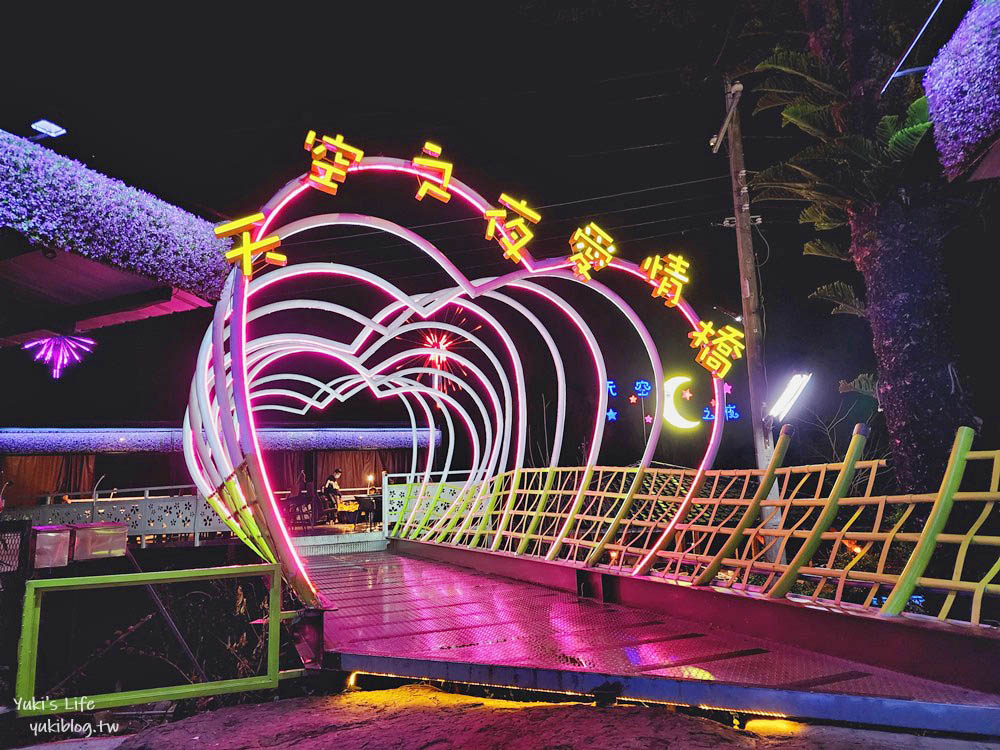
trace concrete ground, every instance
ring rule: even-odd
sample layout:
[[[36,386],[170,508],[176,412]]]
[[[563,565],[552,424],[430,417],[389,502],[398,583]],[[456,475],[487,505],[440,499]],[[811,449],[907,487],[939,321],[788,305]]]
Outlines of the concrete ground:
[[[265,748],[292,748],[296,750],[357,749],[442,750],[460,749],[551,750],[634,750],[649,748],[737,748],[779,750],[806,748],[864,748],[868,750],[923,750],[931,747],[946,750],[1000,749],[1000,743],[951,739],[838,727],[806,725],[779,719],[755,719],[741,730],[675,711],[667,706],[618,705],[605,707],[577,703],[511,702],[446,693],[426,685],[411,685],[388,690],[362,691],[356,690],[332,696],[299,698],[228,708],[153,727],[124,738],[97,738],[87,741],[69,741],[41,746],[51,750],[234,750]]]

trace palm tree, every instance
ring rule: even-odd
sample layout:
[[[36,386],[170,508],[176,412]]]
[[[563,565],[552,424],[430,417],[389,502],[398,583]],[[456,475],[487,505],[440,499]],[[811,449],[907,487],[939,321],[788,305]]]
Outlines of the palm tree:
[[[757,112],[779,107],[782,125],[792,125],[810,137],[812,144],[785,161],[759,173],[753,181],[758,200],[792,200],[806,203],[799,218],[823,233],[805,244],[805,253],[851,262],[865,282],[863,299],[845,281],[822,286],[812,295],[835,303],[834,313],[861,315],[870,325],[877,370],[876,396],[884,415],[896,477],[903,492],[933,489],[941,476],[956,427],[976,423],[959,382],[951,340],[949,297],[942,266],[942,243],[950,222],[941,197],[942,177],[927,136],[932,126],[925,97],[916,98],[903,113],[879,115],[874,85],[881,60],[872,47],[862,49],[876,32],[871,0],[844,0],[840,10],[832,0],[802,0],[807,22],[820,5],[823,12],[805,53],[780,48],[755,68],[763,75]]]

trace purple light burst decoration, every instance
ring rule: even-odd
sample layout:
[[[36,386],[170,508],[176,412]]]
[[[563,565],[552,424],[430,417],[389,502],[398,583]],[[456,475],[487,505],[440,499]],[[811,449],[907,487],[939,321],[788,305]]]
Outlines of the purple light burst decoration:
[[[96,343],[93,339],[79,336],[61,335],[32,340],[22,345],[22,349],[35,351],[34,360],[43,362],[49,366],[52,377],[57,380],[66,366],[82,361],[84,355],[91,352]]]

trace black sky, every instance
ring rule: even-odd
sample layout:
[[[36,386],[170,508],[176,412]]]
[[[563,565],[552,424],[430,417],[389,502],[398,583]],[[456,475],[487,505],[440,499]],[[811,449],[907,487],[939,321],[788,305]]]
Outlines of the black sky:
[[[527,3],[455,10],[423,4],[402,12],[387,4],[358,15],[333,4],[282,8],[255,15],[240,11],[235,19],[149,5],[156,18],[135,18],[119,32],[120,19],[62,16],[57,28],[34,21],[23,49],[6,49],[0,128],[25,136],[38,116],[65,125],[70,134],[45,145],[215,222],[251,212],[308,164],[301,143],[307,129],[342,134],[369,153],[411,158],[427,138],[443,145],[460,178],[490,197],[505,191],[546,207],[533,249],[536,257],[563,255],[572,229],[593,219],[615,236],[622,255],[636,261],[655,252],[680,252],[692,260],[691,302],[705,318],[726,319],[712,306],[740,310],[734,234],[718,225],[733,209],[726,176],[726,154],[711,155],[706,143],[722,117],[722,75],[740,65],[757,45],[796,42],[797,2],[757,2],[759,33],[748,36],[746,2]],[[180,422],[199,336],[209,316],[199,312],[99,332],[96,355],[54,382],[23,351],[0,350],[0,370],[7,385],[0,396],[0,424]],[[845,264],[802,256],[797,206],[755,205],[764,222],[756,234],[767,323],[767,362],[772,393],[797,368],[815,371],[812,401],[820,409],[837,408],[836,382],[873,368],[866,324],[805,299],[818,284],[855,275]],[[433,289],[438,279],[405,272],[414,257],[384,238],[360,237],[322,243],[286,243],[291,262],[329,257],[330,248],[353,262],[382,263],[408,292]],[[352,185],[337,197],[339,211],[355,208],[411,225],[461,218],[456,208],[414,202],[406,187],[387,194]],[[421,229],[472,276],[502,272],[506,265],[481,237],[479,224],[466,222]],[[743,113],[749,169],[765,167],[801,143],[771,115],[752,117],[748,106]],[[977,324],[992,280],[971,277],[958,253],[948,260],[959,328]],[[610,356],[609,374],[621,383],[643,376],[638,349],[625,346]],[[733,425],[721,463],[747,463],[748,431],[745,421]],[[988,419],[998,411],[988,378],[973,381],[979,413]],[[617,461],[637,457],[639,425],[621,426]],[[740,364],[732,375],[733,399],[748,416],[744,369]],[[961,352],[966,373],[979,373],[982,351],[971,339]],[[926,45],[944,42],[958,18],[942,17]],[[668,356],[689,357],[682,342],[663,344]],[[663,443],[660,459],[689,458]],[[661,315],[654,303],[638,303],[645,316]],[[679,336],[664,322],[664,342]],[[376,412],[342,414],[345,419],[362,419]]]

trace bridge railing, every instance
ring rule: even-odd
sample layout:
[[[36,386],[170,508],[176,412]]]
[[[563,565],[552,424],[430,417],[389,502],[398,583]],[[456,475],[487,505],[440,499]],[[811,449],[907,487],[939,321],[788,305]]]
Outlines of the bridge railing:
[[[128,535],[144,547],[153,539],[173,539],[190,536],[196,547],[206,534],[228,534],[230,530],[192,484],[155,487],[132,488],[95,493],[75,493],[68,495],[68,502],[50,502],[37,505],[9,507],[4,510],[2,518],[12,520],[28,520],[34,525],[51,525],[111,522],[126,523]],[[64,496],[60,494],[42,496],[43,500],[51,501]]]
[[[711,470],[700,476],[692,469],[650,469],[643,472],[627,467],[529,469],[501,474],[436,507],[432,522],[394,536],[543,558],[690,585],[709,585],[739,594],[830,604],[851,611],[896,615],[903,611],[976,624],[1000,623],[1000,467],[1000,451],[970,451],[971,431],[961,428],[940,491],[908,495],[884,495],[885,461],[859,460],[866,436],[858,431],[843,462],[780,467],[790,434],[779,439],[778,460],[769,469]]]

